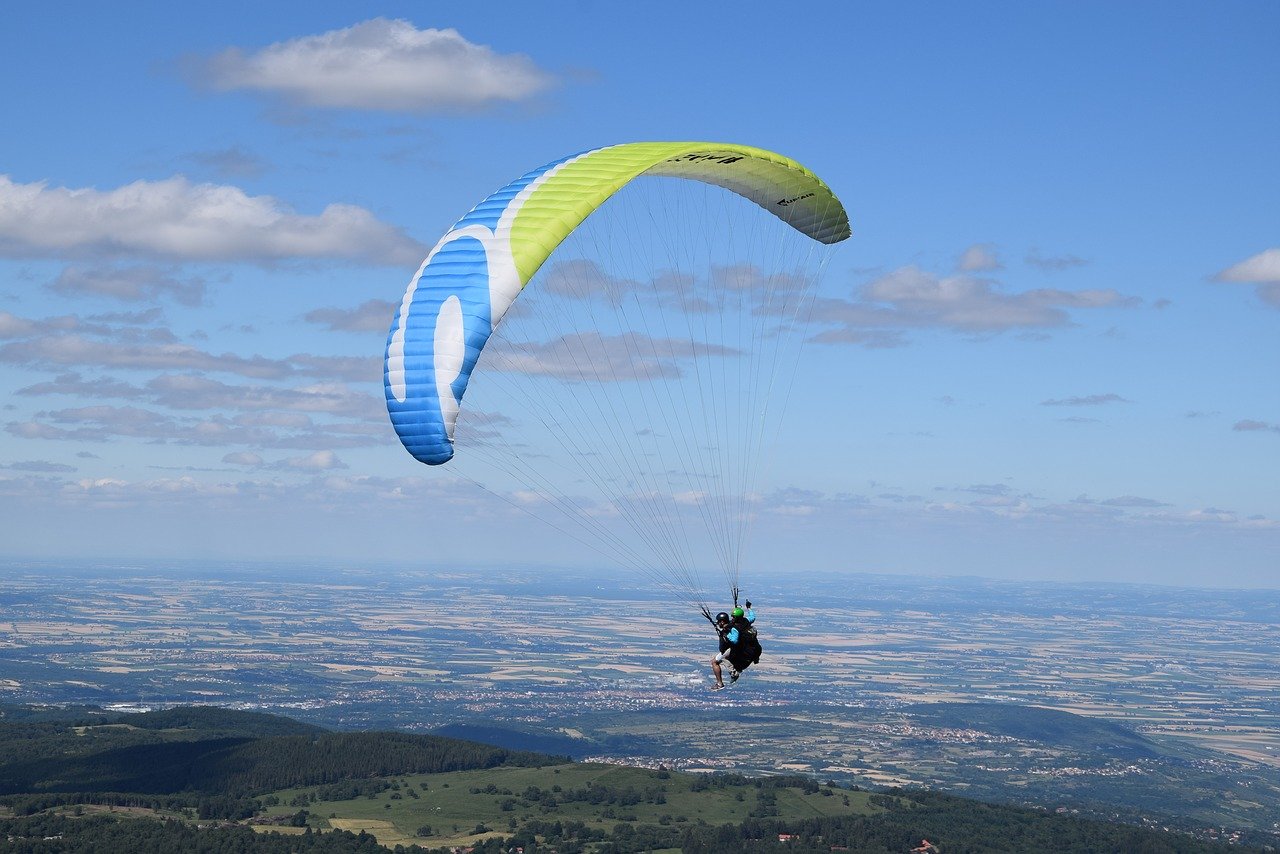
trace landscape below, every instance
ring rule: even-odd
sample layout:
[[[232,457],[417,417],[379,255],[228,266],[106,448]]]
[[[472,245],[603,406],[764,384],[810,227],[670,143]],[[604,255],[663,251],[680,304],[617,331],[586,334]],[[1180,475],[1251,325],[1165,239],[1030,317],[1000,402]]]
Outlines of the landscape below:
[[[1118,585],[1062,585],[856,575],[780,577],[752,589],[766,656],[727,692],[707,692],[713,638],[699,615],[674,612],[659,594],[622,579],[543,569],[302,568],[200,564],[78,568],[34,563],[10,566],[0,598],[0,699],[15,708],[99,708],[86,725],[103,726],[101,715],[202,705],[282,714],[328,731],[436,735],[573,758],[575,768],[627,766],[633,773],[685,772],[833,782],[844,791],[929,791],[1219,840],[1275,845],[1280,834],[1280,595],[1274,591],[1216,591]],[[308,807],[309,818],[393,822],[401,836],[378,824],[348,826],[434,843],[396,812],[420,801],[391,788],[423,769],[389,780],[376,818]],[[518,806],[493,819],[470,806],[438,839],[466,839],[478,824],[509,835]],[[670,825],[639,823],[668,831],[715,826],[705,811],[669,810]],[[81,785],[94,768],[68,767],[46,779]],[[492,782],[515,798],[534,785]],[[266,810],[297,810],[294,792]],[[731,822],[765,820],[747,810],[728,813]]]
[[[469,849],[475,852],[630,852],[819,851],[906,852],[927,838],[942,851],[1027,850],[1073,852],[1266,850],[1264,834],[1229,845],[1177,833],[1018,807],[983,803],[926,791],[895,789],[873,792],[797,776],[711,775],[593,763],[436,736],[389,732],[327,732],[315,726],[271,715],[202,707],[135,713],[9,706],[0,710],[0,826],[3,850],[30,852],[253,851],[359,852]]]

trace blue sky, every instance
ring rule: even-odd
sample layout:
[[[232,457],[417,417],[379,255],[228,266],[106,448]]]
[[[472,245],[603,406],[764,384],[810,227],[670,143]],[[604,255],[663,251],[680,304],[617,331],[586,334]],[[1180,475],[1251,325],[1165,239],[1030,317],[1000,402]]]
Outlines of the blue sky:
[[[1280,577],[1280,175],[1275,169],[1280,71],[1273,40],[1280,12],[1275,3],[805,4],[803,12],[768,4],[469,4],[319,3],[190,7],[132,2],[126,12],[85,2],[10,8],[0,41],[0,92],[9,130],[0,140],[0,552],[21,557],[327,558],[356,561],[593,563],[595,554],[408,458],[385,421],[379,365],[391,309],[427,248],[469,207],[522,172],[576,150],[644,138],[729,140],[788,153],[822,176],[847,204],[855,235],[835,254],[816,305],[824,338],[809,345],[781,447],[762,487],[750,571],[848,570],[1277,587]]]

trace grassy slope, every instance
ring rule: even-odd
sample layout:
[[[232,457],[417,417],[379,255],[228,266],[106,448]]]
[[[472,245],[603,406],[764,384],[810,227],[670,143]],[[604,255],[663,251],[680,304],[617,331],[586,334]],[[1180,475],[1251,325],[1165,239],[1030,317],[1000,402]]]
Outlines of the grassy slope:
[[[416,843],[437,846],[480,838],[470,833],[479,823],[507,835],[512,818],[520,825],[530,820],[579,821],[609,830],[621,823],[658,825],[665,815],[676,827],[684,823],[738,824],[757,808],[757,788],[751,784],[692,792],[696,776],[673,773],[663,780],[656,771],[608,765],[577,763],[539,768],[504,768],[437,774],[399,776],[391,779],[401,782],[400,799],[392,799],[393,790],[345,801],[318,801],[305,807],[327,825],[354,831],[365,829],[385,845]],[[536,805],[503,811],[500,805],[533,785],[547,791],[558,784],[564,791],[587,788],[588,784],[641,791],[661,786],[666,796],[666,804],[639,803],[626,806],[561,801],[551,813],[545,813]],[[792,819],[839,815],[869,814],[877,810],[868,803],[869,793],[837,791],[830,797],[789,788],[768,790],[776,795],[778,818]],[[268,814],[293,814],[300,808],[289,804],[297,795],[315,790],[314,786],[277,792],[281,805],[268,809]],[[470,789],[492,785],[513,795],[472,793]],[[414,837],[417,828],[430,824],[434,833],[428,838]],[[405,794],[405,783],[420,793],[417,800]]]

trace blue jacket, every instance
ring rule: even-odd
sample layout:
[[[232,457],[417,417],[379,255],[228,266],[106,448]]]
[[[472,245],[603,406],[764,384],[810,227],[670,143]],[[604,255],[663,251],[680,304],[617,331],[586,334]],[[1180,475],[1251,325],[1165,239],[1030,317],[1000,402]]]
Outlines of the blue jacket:
[[[737,628],[731,625],[730,629],[723,635],[723,639],[730,645],[736,645],[740,639],[740,634]],[[749,608],[745,609],[744,616],[748,624],[754,624],[756,617],[753,610]]]

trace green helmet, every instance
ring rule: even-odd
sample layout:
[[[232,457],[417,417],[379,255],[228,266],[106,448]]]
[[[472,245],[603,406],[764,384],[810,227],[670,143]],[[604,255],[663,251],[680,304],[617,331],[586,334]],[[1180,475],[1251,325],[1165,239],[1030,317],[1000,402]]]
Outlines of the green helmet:
[[[744,610],[740,607],[734,607],[731,612],[733,617],[735,618],[744,616]]]

